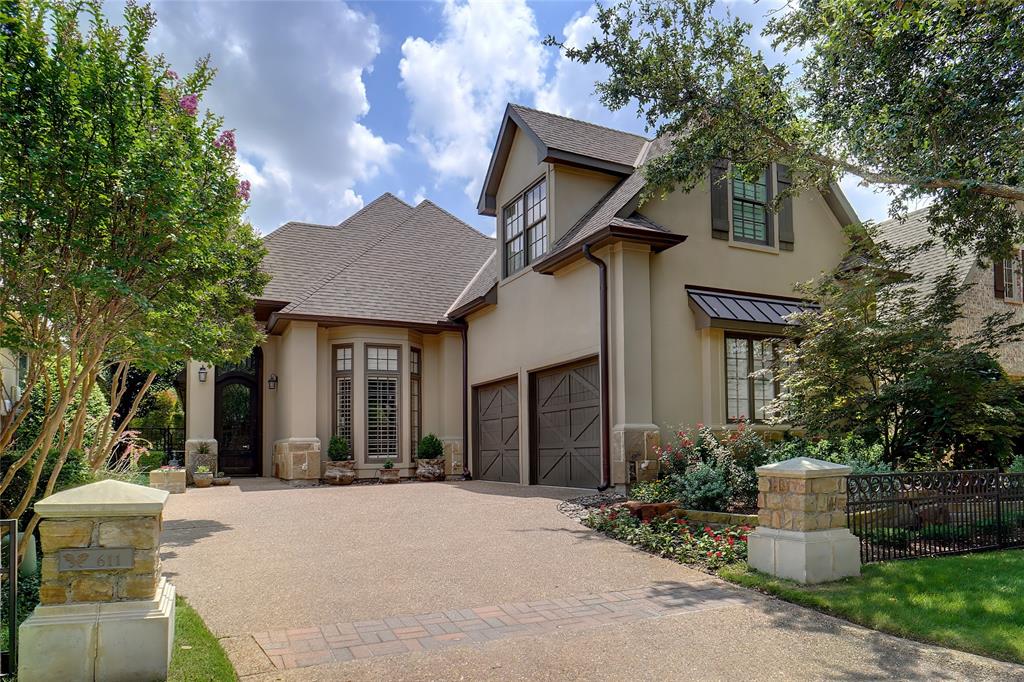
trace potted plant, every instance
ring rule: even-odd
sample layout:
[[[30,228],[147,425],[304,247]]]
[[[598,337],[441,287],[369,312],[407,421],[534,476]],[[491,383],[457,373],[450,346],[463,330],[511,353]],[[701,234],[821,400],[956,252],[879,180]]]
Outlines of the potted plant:
[[[224,472],[221,471],[216,474],[211,483],[215,486],[226,486],[230,484],[231,480],[230,476],[226,476]]]
[[[416,472],[418,480],[429,481],[445,480],[444,466],[444,447],[440,439],[435,434],[428,434],[419,441],[417,446],[416,461],[417,468]]]
[[[201,465],[196,467],[195,471],[193,473],[193,480],[196,487],[203,488],[211,487],[213,480],[213,475],[209,467],[204,465]]]
[[[400,480],[400,470],[394,467],[394,462],[392,459],[388,458],[384,463],[382,468],[379,471],[379,479],[381,483],[398,483]]]
[[[328,454],[330,461],[326,463],[323,478],[327,483],[334,485],[346,485],[352,483],[357,475],[354,466],[354,462],[348,441],[342,436],[332,436],[329,443]]]

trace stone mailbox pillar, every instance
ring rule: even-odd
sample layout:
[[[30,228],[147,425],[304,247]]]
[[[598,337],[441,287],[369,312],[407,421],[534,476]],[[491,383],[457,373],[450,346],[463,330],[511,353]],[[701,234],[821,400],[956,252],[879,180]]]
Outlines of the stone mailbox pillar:
[[[748,563],[755,569],[778,577],[791,579],[804,584],[824,582],[860,574],[859,540],[846,528],[846,477],[852,471],[849,467],[811,458],[796,458],[757,468],[758,488],[759,525],[748,537]]]
[[[159,550],[162,513],[169,492],[109,479],[55,494],[34,505],[42,520],[39,526],[43,553],[39,605],[19,629],[18,679],[24,682],[61,680],[66,682],[93,681],[163,680],[167,676],[174,631],[174,587],[161,576]]]

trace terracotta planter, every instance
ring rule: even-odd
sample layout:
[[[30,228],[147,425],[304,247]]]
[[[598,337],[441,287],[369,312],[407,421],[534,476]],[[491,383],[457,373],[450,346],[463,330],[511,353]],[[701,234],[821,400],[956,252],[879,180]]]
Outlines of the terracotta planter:
[[[444,465],[445,461],[443,457],[439,458],[429,458],[431,459],[418,458],[415,460],[417,466],[416,475],[419,480],[424,481],[443,481],[445,477]]]
[[[398,468],[386,469],[378,469],[380,483],[398,483],[400,480],[400,471]]]
[[[355,468],[354,461],[348,460],[346,461],[336,461],[327,463],[323,478],[326,483],[333,485],[349,485],[356,479],[357,475]]]
[[[225,486],[230,485],[231,481],[230,477],[225,476],[223,477],[215,477],[212,481],[212,485],[217,486]]]
[[[213,482],[213,474],[209,472],[205,473],[193,472],[193,480],[196,487],[201,488],[207,488],[211,486]]]

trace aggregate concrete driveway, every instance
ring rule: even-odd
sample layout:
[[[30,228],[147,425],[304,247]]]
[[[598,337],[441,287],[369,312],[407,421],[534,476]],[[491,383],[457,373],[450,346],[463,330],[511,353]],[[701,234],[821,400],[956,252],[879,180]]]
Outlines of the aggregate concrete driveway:
[[[721,583],[716,579],[595,534],[557,511],[557,502],[578,492],[481,482],[297,488],[269,479],[244,479],[231,486],[172,495],[166,508],[162,550],[164,571],[221,640],[244,680],[453,679],[652,679],[1024,679],[1024,669],[884,635]]]

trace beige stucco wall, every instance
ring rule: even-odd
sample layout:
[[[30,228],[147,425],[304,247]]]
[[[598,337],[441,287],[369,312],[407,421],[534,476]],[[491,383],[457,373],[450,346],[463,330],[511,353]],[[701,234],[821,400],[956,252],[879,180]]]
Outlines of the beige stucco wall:
[[[794,284],[817,276],[837,264],[848,248],[840,225],[819,194],[810,191],[793,199],[795,248],[792,252],[711,239],[710,193],[705,185],[687,194],[677,192],[643,206],[640,211],[663,226],[688,237],[687,242],[655,255],[646,246],[616,245],[596,253],[608,263],[611,415],[613,446],[613,481],[622,482],[626,475],[626,459],[643,454],[645,430],[667,431],[678,425],[724,425],[724,333],[720,330],[697,330],[684,288],[686,284],[786,296],[794,296]],[[598,279],[596,266],[581,260],[550,277],[527,270],[499,282],[497,305],[469,317],[469,374],[471,386],[511,377],[518,378],[521,483],[529,481],[529,375],[536,370],[596,355],[599,349]],[[540,163],[527,137],[517,136],[496,195],[500,218],[501,206],[544,174],[549,178],[550,233],[557,239],[606,192],[616,179]]]
[[[214,439],[214,404],[215,370],[214,366],[207,363],[191,360],[186,365],[186,435],[186,440]],[[199,369],[202,365],[207,368],[207,377],[205,382],[199,382]]]
[[[967,337],[983,325],[986,318],[992,314],[1008,311],[1013,312],[1011,323],[1024,323],[1024,304],[995,298],[993,285],[994,275],[991,267],[983,267],[975,263],[969,272],[966,281],[970,289],[961,296],[963,317],[954,324],[953,330],[958,336]],[[1011,376],[1024,377],[1024,342],[1015,342],[1003,345],[999,350],[998,357],[1006,372]]]

